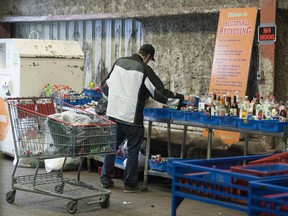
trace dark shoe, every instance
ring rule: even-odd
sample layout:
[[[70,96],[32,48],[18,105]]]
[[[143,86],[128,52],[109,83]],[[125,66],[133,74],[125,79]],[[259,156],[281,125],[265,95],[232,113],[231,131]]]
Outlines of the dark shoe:
[[[129,186],[125,185],[123,192],[126,193],[135,193],[140,192],[147,191],[147,187],[138,186],[138,185],[134,187]]]
[[[106,180],[101,180],[101,187],[106,189],[110,188],[114,186],[114,184],[113,180],[109,179],[111,180],[107,179],[104,179]]]

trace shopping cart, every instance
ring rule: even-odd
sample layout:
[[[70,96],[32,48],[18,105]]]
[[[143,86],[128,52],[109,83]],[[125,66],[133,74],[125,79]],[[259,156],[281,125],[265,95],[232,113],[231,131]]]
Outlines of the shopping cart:
[[[92,204],[99,203],[102,208],[107,208],[111,202],[109,200],[111,191],[106,189],[98,188],[80,181],[80,172],[85,157],[100,154],[106,154],[113,153],[115,149],[116,126],[113,122],[89,112],[75,107],[69,107],[69,111],[59,113],[55,113],[54,103],[53,98],[41,97],[33,97],[29,98],[7,98],[6,101],[8,105],[16,156],[16,162],[14,170],[12,174],[12,189],[6,195],[6,201],[12,204],[15,200],[16,190],[36,193],[68,199],[69,201],[65,209],[71,214],[76,213],[78,201],[85,198],[86,204]],[[61,171],[45,172],[38,172],[40,167],[38,163],[44,159],[58,158],[65,157]],[[76,179],[71,179],[64,177],[63,170],[67,157],[81,157]],[[38,161],[34,174],[24,175],[16,175],[19,161],[22,158],[33,158]]]

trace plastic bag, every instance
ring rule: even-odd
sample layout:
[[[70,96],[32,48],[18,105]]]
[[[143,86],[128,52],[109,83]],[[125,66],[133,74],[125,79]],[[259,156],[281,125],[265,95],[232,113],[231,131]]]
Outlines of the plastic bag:
[[[138,159],[138,168],[144,167],[145,165],[145,157],[139,150]],[[127,157],[123,162],[124,167],[126,167],[127,159]]]
[[[48,116],[51,118],[59,120],[62,122],[70,123],[71,124],[75,126],[76,125],[85,125],[92,124],[94,123],[92,119],[88,116],[84,114],[80,114],[73,111],[65,111],[61,113],[58,113],[50,115]]]
[[[45,169],[47,173],[51,172],[52,171],[60,170],[62,168],[64,161],[65,157],[60,157],[62,158],[58,158],[46,159],[44,161],[45,165]],[[70,157],[66,159],[66,162],[64,166],[63,170],[76,170],[78,167],[80,162],[80,158],[70,158]]]

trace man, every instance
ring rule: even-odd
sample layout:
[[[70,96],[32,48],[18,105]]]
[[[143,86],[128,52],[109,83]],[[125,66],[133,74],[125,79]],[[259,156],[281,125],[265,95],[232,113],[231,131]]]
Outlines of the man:
[[[111,71],[101,84],[103,93],[108,97],[108,102],[106,115],[112,120],[117,123],[117,133],[116,150],[126,137],[128,140],[127,145],[128,149],[128,153],[126,166],[124,172],[123,183],[124,181],[124,192],[137,192],[141,190],[137,183],[138,177],[138,156],[144,134],[143,117],[143,111],[145,104],[145,100],[150,97],[159,102],[171,106],[176,106],[179,110],[183,105],[183,99],[193,101],[193,98],[172,92],[164,88],[164,86],[162,82],[151,68],[147,65],[151,60],[154,61],[155,50],[153,46],[149,44],[143,44],[137,54],[133,54],[132,56],[118,59],[114,64]],[[111,154],[105,156],[105,157],[100,178],[102,186],[105,188],[113,187],[114,183],[111,177],[113,175],[115,155]]]

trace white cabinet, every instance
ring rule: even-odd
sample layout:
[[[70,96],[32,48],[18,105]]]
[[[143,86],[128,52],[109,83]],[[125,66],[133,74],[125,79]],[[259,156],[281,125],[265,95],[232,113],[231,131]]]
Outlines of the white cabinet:
[[[74,90],[81,92],[83,88],[84,80],[84,54],[80,46],[77,41],[40,40],[24,39],[0,39],[0,151],[10,155],[14,156],[14,150],[13,139],[10,126],[7,106],[4,100],[7,97],[25,97],[40,96],[41,90],[47,83],[61,85],[68,85]]]

